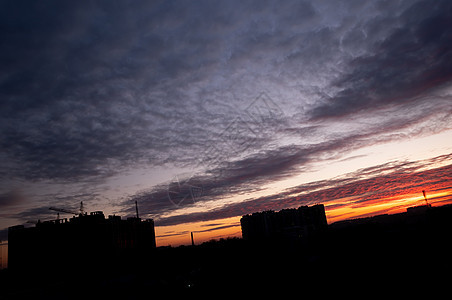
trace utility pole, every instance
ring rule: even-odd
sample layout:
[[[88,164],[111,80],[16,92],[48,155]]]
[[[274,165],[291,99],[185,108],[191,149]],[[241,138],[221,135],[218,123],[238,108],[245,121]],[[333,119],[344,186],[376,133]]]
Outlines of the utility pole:
[[[193,232],[191,232],[191,241],[193,247],[195,245],[194,242]]]

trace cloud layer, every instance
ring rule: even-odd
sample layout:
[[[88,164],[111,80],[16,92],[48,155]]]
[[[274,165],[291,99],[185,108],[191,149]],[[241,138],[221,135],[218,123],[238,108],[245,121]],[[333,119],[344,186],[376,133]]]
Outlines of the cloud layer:
[[[13,1],[5,1],[2,8],[1,25],[3,45],[0,55],[2,66],[0,86],[2,121],[1,155],[9,160],[7,173],[32,179],[69,179],[87,176],[109,176],[120,168],[140,163],[186,163],[229,124],[231,118],[239,117],[247,105],[264,90],[278,86],[269,95],[281,108],[287,118],[298,113],[303,118],[319,118],[333,116],[346,116],[358,111],[375,109],[383,105],[413,102],[419,96],[449,81],[451,66],[451,4],[446,1],[389,4],[382,2],[359,4],[340,4],[337,10],[305,2],[265,3],[258,1],[186,4],[178,1],[121,3],[110,5],[103,1],[94,1],[89,4],[50,2],[17,4]],[[290,93],[311,94],[310,100],[296,95],[287,98],[280,84],[286,84]]]
[[[419,202],[411,202],[403,200],[416,195],[423,199],[421,191],[426,189],[428,193],[447,192],[449,197],[440,201],[452,201],[451,154],[424,161],[412,162],[396,162],[359,170],[349,174],[345,174],[339,178],[307,183],[291,188],[280,193],[252,199],[238,203],[234,203],[211,211],[177,215],[157,220],[158,224],[164,226],[190,222],[205,221],[240,216],[250,213],[267,210],[277,210],[305,205],[311,205],[322,202],[330,213],[331,221],[351,217],[365,216],[379,213],[396,212],[409,206],[423,204]],[[428,170],[422,170],[428,166],[437,162],[449,162],[446,166]],[[372,209],[372,205],[381,206],[386,200],[390,206],[378,209]],[[371,208],[363,213],[354,211],[355,208]],[[334,211],[341,207],[348,208],[344,213]],[[400,197],[400,203],[392,204],[393,198]]]

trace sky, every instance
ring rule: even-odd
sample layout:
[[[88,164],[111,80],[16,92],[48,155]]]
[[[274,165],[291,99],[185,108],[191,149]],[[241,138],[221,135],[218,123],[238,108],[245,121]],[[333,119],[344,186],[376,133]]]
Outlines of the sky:
[[[240,219],[242,215],[265,210],[277,210],[321,203],[325,205],[328,223],[345,219],[405,211],[406,207],[424,204],[423,189],[432,205],[452,203],[452,12],[452,1],[246,1],[62,1],[58,0],[36,1],[0,0],[0,240],[7,240],[7,227],[29,222],[56,219],[49,206],[77,210],[82,200],[86,211],[102,210],[107,215],[134,216],[137,201],[141,218],[154,218],[158,246],[189,244],[192,231],[196,242],[241,235]]]

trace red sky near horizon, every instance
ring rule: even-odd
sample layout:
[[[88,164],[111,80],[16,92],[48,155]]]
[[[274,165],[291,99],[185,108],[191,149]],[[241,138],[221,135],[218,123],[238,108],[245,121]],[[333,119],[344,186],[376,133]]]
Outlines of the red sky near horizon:
[[[343,220],[385,214],[404,213],[409,206],[425,205],[425,200],[421,190],[425,190],[428,201],[432,206],[438,206],[452,204],[452,164],[441,167],[422,171],[402,170],[398,166],[384,167],[385,171],[392,170],[386,174],[340,184],[341,180],[334,182],[322,183],[326,186],[330,184],[336,184],[336,186],[305,193],[298,196],[289,196],[301,192],[302,188],[293,188],[290,193],[273,197],[265,197],[258,199],[247,205],[233,211],[245,214],[270,209],[277,210],[288,207],[296,207],[302,205],[311,205],[317,203],[324,203],[327,217],[329,224]],[[241,215],[224,218],[219,218],[214,220],[198,221],[166,226],[156,226],[156,238],[157,246],[172,246],[187,245],[191,243],[190,235],[193,231],[195,243],[199,244],[208,240],[232,237],[241,237],[240,219]],[[7,246],[1,246],[2,264],[0,268],[7,267]],[[383,168],[378,168],[377,172],[381,172]]]
[[[336,186],[307,192],[297,196],[292,195],[299,193],[301,189],[294,188],[289,192],[279,195],[275,195],[254,200],[247,203],[228,208],[218,214],[230,215],[226,210],[239,215],[223,219],[219,218],[213,221],[198,221],[175,225],[156,227],[158,246],[190,244],[190,232],[194,232],[196,242],[202,242],[212,239],[241,236],[240,219],[243,214],[266,210],[277,210],[289,207],[297,207],[303,205],[311,205],[317,203],[324,203],[327,217],[329,224],[343,220],[385,214],[391,214],[403,212],[409,207],[426,204],[422,191],[425,189],[429,205],[440,206],[452,203],[452,164],[441,167],[417,172],[410,168],[402,170],[396,166],[390,168],[392,172],[382,175],[340,184],[341,180],[324,184],[336,184]],[[384,169],[388,172],[388,166]]]

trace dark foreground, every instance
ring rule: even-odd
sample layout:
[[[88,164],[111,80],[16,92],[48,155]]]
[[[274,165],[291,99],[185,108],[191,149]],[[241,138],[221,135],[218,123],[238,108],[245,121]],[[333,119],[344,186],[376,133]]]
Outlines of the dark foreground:
[[[212,297],[275,295],[271,293],[295,295],[299,298],[338,296],[366,297],[387,296],[397,293],[404,296],[442,294],[447,292],[451,280],[452,254],[452,206],[443,206],[420,212],[381,216],[332,224],[324,235],[298,241],[276,240],[251,243],[240,239],[230,239],[205,243],[195,247],[158,248],[144,257],[131,257],[122,262],[112,261],[109,266],[83,265],[62,265],[56,269],[15,273],[5,270],[0,273],[0,299],[77,299],[85,297],[128,299],[144,299],[176,296],[183,297],[202,295]]]

